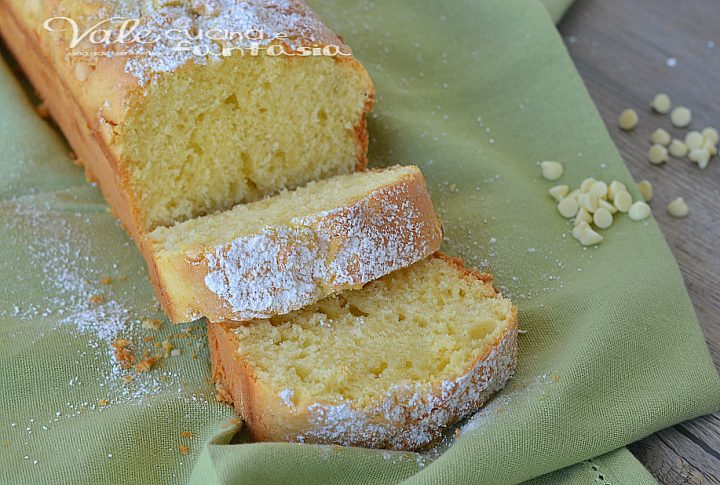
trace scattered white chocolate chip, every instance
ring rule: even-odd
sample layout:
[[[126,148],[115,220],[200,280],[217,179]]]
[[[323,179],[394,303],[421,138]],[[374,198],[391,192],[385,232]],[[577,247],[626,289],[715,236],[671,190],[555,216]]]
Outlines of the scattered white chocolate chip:
[[[689,150],[700,148],[704,145],[705,139],[701,133],[697,131],[690,131],[685,135],[684,141]]]
[[[567,195],[567,198],[570,198],[576,200],[574,201],[578,201],[580,193],[582,193],[577,189],[573,190]]]
[[[612,204],[606,200],[604,199],[599,199],[598,202],[598,206],[599,210],[601,208],[606,210],[612,214],[618,213],[618,209]]]
[[[605,239],[603,237],[591,228],[589,227],[582,231],[579,238],[580,243],[585,246],[589,246],[596,245],[600,243]]]
[[[671,121],[673,125],[679,128],[683,128],[688,126],[692,120],[692,113],[690,109],[684,106],[680,106],[672,110],[671,115]]]
[[[621,129],[627,131],[634,129],[637,126],[639,119],[638,115],[636,111],[632,109],[626,109],[619,115],[618,122]]]
[[[558,179],[563,176],[564,171],[564,167],[560,162],[554,161],[544,161],[540,163],[542,174],[545,179],[553,181]]]
[[[667,208],[669,214],[674,217],[680,218],[684,217],[689,213],[689,209],[686,203],[682,197],[679,197],[670,202]]]
[[[688,148],[683,141],[677,139],[673,139],[669,147],[669,153],[675,158],[682,158],[686,156],[688,152]]]
[[[671,101],[668,95],[664,93],[658,93],[654,98],[651,103],[651,107],[657,112],[661,114],[665,114],[670,110],[671,106]]]
[[[561,215],[567,218],[573,218],[577,213],[579,208],[579,204],[576,200],[572,198],[566,197],[560,201],[557,207]]]
[[[706,149],[696,148],[691,150],[688,156],[690,160],[698,164],[699,168],[703,169],[707,167],[709,163],[710,158],[710,154]]]
[[[579,222],[583,221],[589,224],[593,222],[593,217],[586,209],[581,207],[578,211],[576,217],[575,215],[574,223],[576,226]]]
[[[629,217],[633,220],[638,221],[643,220],[650,216],[651,210],[649,206],[646,202],[642,201],[638,201],[633,204],[628,212]]]
[[[720,136],[718,132],[719,131],[714,128],[710,127],[708,127],[701,131],[702,136],[707,139],[712,141],[715,145],[716,144],[720,141]]]
[[[579,240],[582,233],[587,230],[591,228],[588,222],[584,221],[579,221],[574,227],[572,231],[572,235],[575,239]]]
[[[661,128],[657,128],[653,133],[650,138],[653,144],[657,144],[665,146],[669,145],[671,141],[671,137],[669,133],[665,130]]]
[[[606,183],[601,181],[596,181],[591,187],[589,192],[595,195],[601,199],[607,197],[608,191],[608,187]]]
[[[647,180],[643,180],[637,183],[637,187],[644,200],[647,202],[651,202],[653,195],[653,188],[651,183]]]
[[[632,204],[632,198],[628,191],[617,192],[612,202],[619,211],[624,213],[628,212]]]
[[[601,229],[607,229],[612,225],[613,221],[613,217],[611,213],[607,210],[603,208],[598,208],[593,216],[593,221],[596,226]]]
[[[627,189],[626,185],[618,181],[614,180],[609,186],[608,193],[608,199],[613,200],[616,194],[620,192],[627,191]]]
[[[558,202],[564,198],[569,194],[569,185],[559,185],[555,186],[548,190],[549,195],[554,198]]]
[[[668,159],[668,152],[667,148],[661,145],[656,144],[652,145],[648,152],[648,160],[653,164],[660,164],[666,162]]]
[[[580,189],[579,187],[580,192],[586,193],[590,191],[591,187],[597,182],[594,178],[586,178],[581,182]]]
[[[707,138],[704,138],[704,143],[702,147],[704,149],[708,151],[711,155],[712,156],[717,155],[718,151],[717,146],[713,141]]]
[[[593,213],[598,209],[598,197],[594,194],[589,192],[580,194],[579,201],[580,206],[586,209],[588,212]]]

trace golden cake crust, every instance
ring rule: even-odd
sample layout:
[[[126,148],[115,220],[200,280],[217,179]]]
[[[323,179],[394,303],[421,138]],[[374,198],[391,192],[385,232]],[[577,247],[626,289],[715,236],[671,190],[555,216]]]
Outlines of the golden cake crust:
[[[208,329],[213,379],[220,389],[220,395],[233,406],[243,419],[253,438],[259,441],[292,441],[309,443],[332,444],[401,450],[418,450],[438,440],[443,429],[478,410],[493,393],[503,388],[514,372],[516,363],[518,323],[516,307],[512,306],[505,327],[485,350],[462,374],[433,386],[431,392],[419,395],[412,389],[399,388],[384,400],[363,409],[354,409],[352,402],[340,405],[317,402],[300,411],[289,407],[282,397],[264,393],[251,367],[237,355],[239,343],[234,331],[235,323],[208,323]],[[474,278],[491,287],[492,276],[466,268],[460,260],[437,253],[433,257],[441,258],[457,268],[464,277]],[[494,288],[497,298],[501,298]]]
[[[416,168],[389,184],[375,188],[367,195],[351,204],[316,214],[308,214],[291,226],[280,225],[265,228],[261,233],[246,235],[220,246],[163,255],[149,234],[145,241],[145,251],[162,305],[172,322],[192,321],[203,316],[214,322],[247,320],[281,314],[296,310],[339,291],[359,286],[424,258],[438,250],[442,241],[442,227],[436,215],[422,173]]]

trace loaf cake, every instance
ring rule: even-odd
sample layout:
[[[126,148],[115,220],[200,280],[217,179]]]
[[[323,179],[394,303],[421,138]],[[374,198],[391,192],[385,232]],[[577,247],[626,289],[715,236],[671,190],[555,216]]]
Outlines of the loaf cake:
[[[0,0],[0,32],[56,120],[91,179],[97,181],[114,211],[135,238],[153,229],[225,209],[316,180],[366,167],[367,135],[364,116],[373,104],[373,87],[367,72],[344,45],[301,0]],[[127,20],[139,20],[135,31],[125,25],[127,32],[150,33],[146,38],[127,36],[123,42],[116,42]],[[80,37],[97,24],[96,32],[73,46],[73,21]]]
[[[349,290],[283,316],[238,324],[216,323],[208,325],[213,375],[223,399],[233,403],[255,439],[265,441],[289,441],[410,450],[419,449],[437,440],[443,428],[476,411],[495,392],[503,387],[514,371],[516,358],[517,309],[493,288],[490,276],[466,269],[460,261],[438,254],[354,290]]]
[[[258,319],[291,312],[334,293],[361,285],[426,257],[439,249],[442,238],[442,229],[433,208],[424,179],[419,169],[413,166],[387,168],[333,177],[253,203],[239,205],[231,210],[182,222],[170,227],[159,227],[145,237],[145,251],[160,301],[172,322],[186,322],[204,316],[213,321]]]

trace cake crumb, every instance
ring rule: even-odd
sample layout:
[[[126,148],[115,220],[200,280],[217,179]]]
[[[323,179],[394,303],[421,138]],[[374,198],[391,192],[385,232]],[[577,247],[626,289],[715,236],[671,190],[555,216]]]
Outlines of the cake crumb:
[[[43,119],[48,119],[50,116],[49,108],[45,102],[40,103],[35,109],[37,114]]]
[[[105,276],[101,281],[103,285],[107,285],[106,286],[111,284],[111,278],[109,276]]]
[[[89,297],[89,301],[91,304],[98,305],[102,304],[104,300],[102,296],[98,294],[94,294]]]
[[[186,455],[189,453],[189,447],[185,445],[179,445],[179,450],[181,454]]]
[[[109,403],[110,402],[106,399],[100,399],[97,404],[98,406],[103,407],[108,405]]]
[[[162,342],[162,349],[165,357],[168,357],[173,349],[175,348],[173,344],[168,340],[167,339]]]
[[[181,437],[184,438],[192,438],[193,436],[192,432],[186,431],[185,431],[181,433]]]
[[[156,364],[158,360],[158,357],[152,356],[144,359],[134,366],[137,373],[147,372],[153,369]]]
[[[162,326],[162,322],[160,320],[154,319],[145,319],[144,321],[143,319],[141,326],[145,329],[157,330],[158,329]]]
[[[115,351],[115,356],[119,363],[121,368],[126,369],[130,368],[136,361],[136,359],[132,354],[128,347],[129,347],[130,343],[127,339],[117,338],[111,344]]]

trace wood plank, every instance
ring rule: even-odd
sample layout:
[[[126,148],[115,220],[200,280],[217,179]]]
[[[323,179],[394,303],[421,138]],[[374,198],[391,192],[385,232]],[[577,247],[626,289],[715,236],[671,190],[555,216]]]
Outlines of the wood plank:
[[[658,127],[666,128],[676,138],[686,131],[671,128],[668,117],[651,113],[647,105],[657,92],[667,92],[675,105],[683,104],[694,110],[692,128],[701,129],[709,125],[720,127],[720,2],[716,0],[633,0],[578,0],[560,25],[560,30],[597,106],[630,170],[636,180],[649,179],[654,187],[653,212],[680,266],[716,366],[720,368],[720,164],[717,157],[704,172],[687,161],[673,160],[661,167],[649,165],[646,158],[650,134]],[[660,482],[671,484],[720,483],[720,414],[697,419],[658,433],[629,447]],[[617,128],[617,117],[624,108],[635,108],[640,115],[640,124],[634,132],[627,134]],[[674,219],[665,212],[666,204],[676,196],[683,196],[692,209],[687,219]],[[670,58],[676,58],[675,68],[667,65]]]

